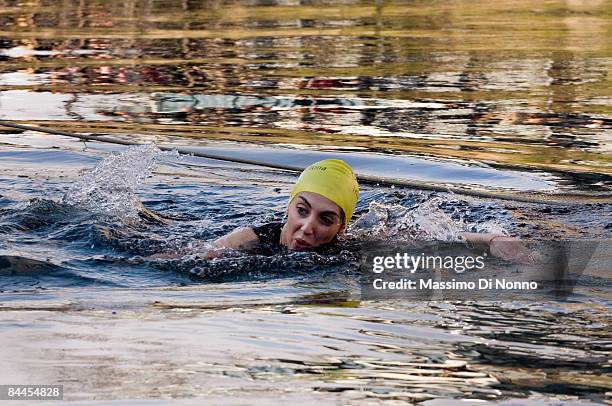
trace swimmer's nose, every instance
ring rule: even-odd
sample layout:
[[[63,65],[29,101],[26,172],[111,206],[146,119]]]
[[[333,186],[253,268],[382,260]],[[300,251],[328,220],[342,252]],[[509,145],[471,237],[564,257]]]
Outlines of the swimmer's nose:
[[[300,229],[306,235],[308,235],[313,234],[314,230],[314,223],[315,219],[314,216],[311,216],[304,220]]]

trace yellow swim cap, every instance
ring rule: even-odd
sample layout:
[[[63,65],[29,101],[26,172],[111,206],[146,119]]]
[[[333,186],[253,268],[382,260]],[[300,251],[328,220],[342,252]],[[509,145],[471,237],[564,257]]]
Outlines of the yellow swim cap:
[[[327,198],[335,203],[344,211],[345,217],[344,225],[348,224],[353,214],[359,193],[359,186],[351,167],[342,160],[334,159],[327,159],[315,163],[306,168],[299,177],[292,190],[289,202],[300,192],[310,192],[319,194]]]

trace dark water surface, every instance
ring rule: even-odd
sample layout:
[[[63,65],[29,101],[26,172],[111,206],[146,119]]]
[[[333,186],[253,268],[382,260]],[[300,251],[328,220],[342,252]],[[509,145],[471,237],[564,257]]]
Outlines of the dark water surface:
[[[461,231],[501,231],[527,240],[608,239],[612,236],[612,212],[607,194],[611,193],[612,83],[611,1],[303,1],[0,1],[0,119],[72,131],[101,133],[137,142],[162,144],[286,164],[305,165],[330,155],[348,160],[359,173],[505,193],[583,195],[580,200],[542,205],[378,185],[363,185],[352,235],[374,234],[392,240],[406,235],[445,240]],[[197,245],[238,227],[282,219],[294,173],[159,152],[151,146],[134,149],[0,127],[0,384],[63,384],[67,401],[118,401],[243,403],[391,404],[409,402],[443,406],[465,399],[515,404],[586,404],[611,400],[610,271],[584,277],[566,302],[409,302],[398,300],[361,301],[354,255],[348,251],[325,254],[279,253],[271,256],[240,254],[211,261],[197,256]],[[169,220],[164,224],[138,217],[140,203]],[[160,252],[177,254],[175,259],[150,258]]]

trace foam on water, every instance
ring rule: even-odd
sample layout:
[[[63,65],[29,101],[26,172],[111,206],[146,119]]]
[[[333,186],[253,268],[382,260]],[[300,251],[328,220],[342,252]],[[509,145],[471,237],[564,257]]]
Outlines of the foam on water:
[[[424,202],[408,207],[396,204],[388,204],[376,201],[370,202],[368,212],[359,218],[350,229],[350,233],[359,238],[389,239],[408,241],[438,241],[449,242],[462,240],[460,234],[464,229],[463,219],[454,220],[439,207],[445,201],[439,197],[432,197]]]

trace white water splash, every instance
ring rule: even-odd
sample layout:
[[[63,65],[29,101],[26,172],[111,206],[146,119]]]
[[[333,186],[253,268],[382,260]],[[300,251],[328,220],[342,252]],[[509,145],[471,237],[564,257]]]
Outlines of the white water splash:
[[[136,220],[143,206],[136,193],[138,187],[151,173],[155,165],[156,160],[162,151],[153,144],[128,147],[124,152],[112,155],[102,161],[94,168],[86,173],[75,183],[69,189],[63,197],[63,203],[78,206],[94,212],[113,216],[123,220]]]
[[[367,239],[389,239],[405,241],[436,241],[449,242],[463,240],[460,234],[463,230],[463,221],[453,221],[450,216],[440,209],[441,198],[435,197],[423,203],[413,207],[408,208],[398,205],[375,202],[370,203],[368,212],[363,215],[354,223],[349,232],[358,238]]]
[[[472,228],[473,232],[479,233],[500,234],[509,235],[508,231],[497,221],[487,221],[477,224],[473,225]]]

